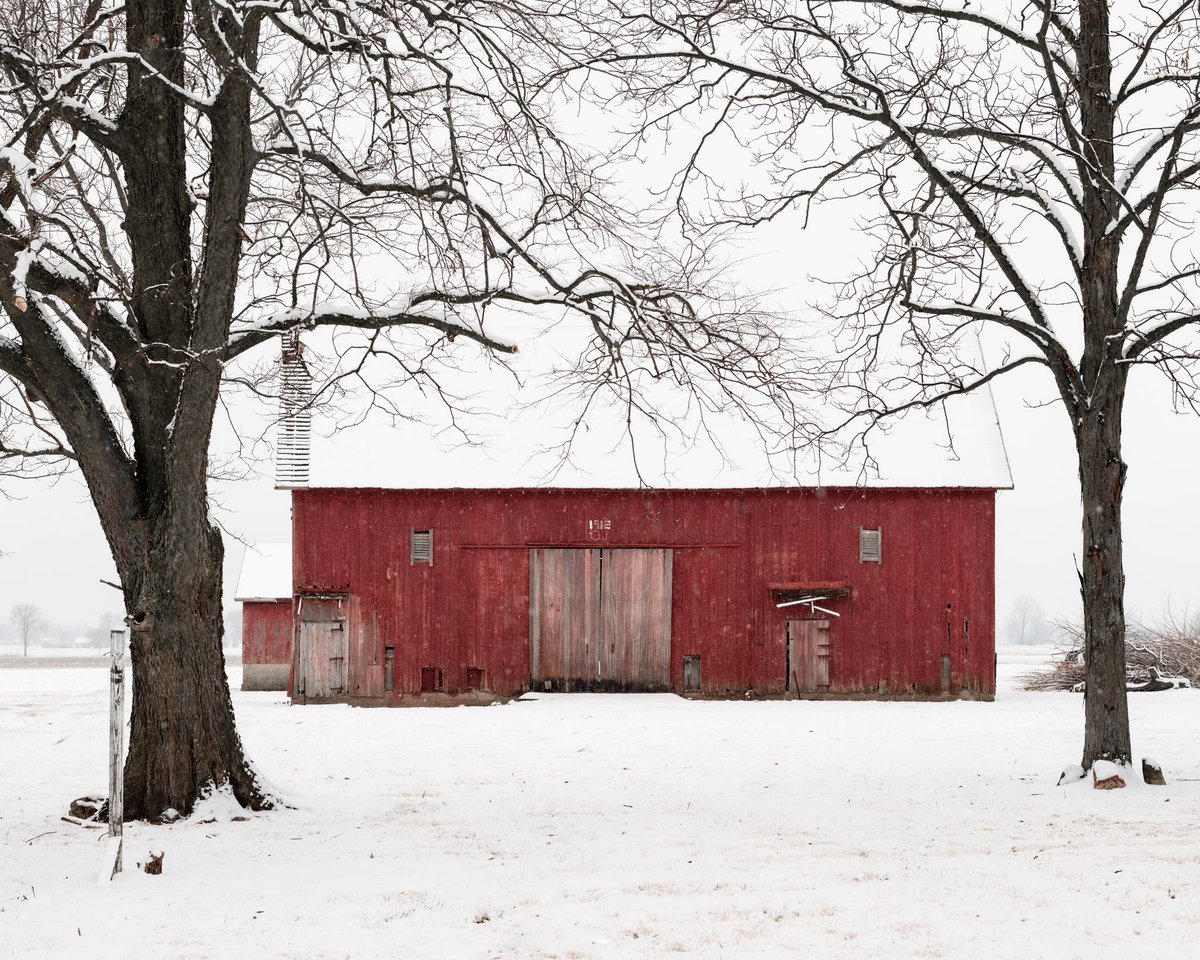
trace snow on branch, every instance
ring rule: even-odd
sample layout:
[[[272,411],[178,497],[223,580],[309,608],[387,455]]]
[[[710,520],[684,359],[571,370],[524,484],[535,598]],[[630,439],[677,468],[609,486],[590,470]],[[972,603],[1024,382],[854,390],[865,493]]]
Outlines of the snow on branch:
[[[513,354],[518,352],[517,343],[490,335],[449,318],[428,315],[406,309],[392,310],[385,308],[374,310],[352,304],[329,302],[309,308],[294,308],[271,315],[249,327],[234,329],[225,353],[229,359],[240,355],[278,334],[298,329],[314,329],[318,327],[340,327],[372,330],[393,327],[418,327],[437,331],[451,341],[458,337],[472,340],[495,352]]]

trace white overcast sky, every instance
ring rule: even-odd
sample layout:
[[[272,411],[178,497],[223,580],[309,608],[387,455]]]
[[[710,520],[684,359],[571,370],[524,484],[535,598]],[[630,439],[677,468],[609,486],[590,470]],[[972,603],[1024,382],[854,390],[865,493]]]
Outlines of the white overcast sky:
[[[1079,497],[1073,444],[1063,410],[1053,400],[1048,376],[1026,368],[996,382],[994,391],[1016,489],[997,494],[997,626],[1001,629],[1014,600],[1025,594],[1038,601],[1050,617],[1078,615],[1079,594],[1075,563],[1080,543]],[[1125,418],[1126,459],[1129,467],[1125,506],[1127,609],[1152,618],[1169,606],[1177,614],[1194,607],[1200,612],[1199,511],[1196,506],[1200,480],[1200,420],[1172,413],[1168,385],[1154,372],[1137,371],[1131,382]],[[80,480],[68,477],[50,488],[43,484],[6,482],[1,489],[11,497],[0,502],[0,639],[11,633],[6,616],[15,602],[38,604],[49,620],[68,628],[93,626],[105,612],[121,609],[117,592],[99,581],[115,578],[98,525]],[[776,222],[739,248],[740,259],[732,269],[747,287],[768,290],[781,310],[798,317],[814,299],[808,276],[835,277],[845,272],[856,242],[856,225],[844,206],[830,204],[820,208],[805,231],[794,222]],[[251,542],[283,541],[289,534],[289,495],[274,490],[268,463],[259,478],[215,487],[221,525]],[[239,542],[227,537],[227,597],[231,595],[242,552]],[[256,437],[268,428],[260,410],[242,425],[247,436]],[[512,338],[528,347],[534,326],[523,322]],[[1036,262],[1040,252],[1029,248],[1029,259]],[[460,485],[488,485],[483,478]]]
[[[1015,598],[1026,594],[1040,602],[1049,615],[1072,615],[1079,606],[1075,559],[1079,552],[1080,522],[1074,455],[1065,417],[1058,406],[1033,407],[1027,402],[1039,396],[1036,379],[1017,373],[1023,380],[1000,381],[995,392],[1016,488],[997,494],[997,608],[1000,628]],[[1129,610],[1152,616],[1169,606],[1179,613],[1199,602],[1197,544],[1200,534],[1196,492],[1200,485],[1200,420],[1171,414],[1168,389],[1151,374],[1133,382],[1126,417],[1128,480],[1126,500],[1126,560]],[[67,628],[93,626],[107,611],[120,610],[117,592],[99,581],[114,578],[105,544],[81,481],[69,476],[52,487],[33,482],[5,484],[10,497],[0,503],[0,612],[5,616],[15,602],[33,602],[52,620]],[[254,543],[287,539],[289,528],[289,498],[264,477],[218,487],[222,525]],[[227,577],[236,577],[242,545],[227,537]],[[4,622],[0,638],[12,632]]]

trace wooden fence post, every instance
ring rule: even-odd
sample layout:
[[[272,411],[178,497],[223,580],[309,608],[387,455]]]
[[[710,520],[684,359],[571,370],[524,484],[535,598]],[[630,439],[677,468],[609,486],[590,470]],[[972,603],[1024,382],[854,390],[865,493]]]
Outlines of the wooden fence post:
[[[109,881],[122,870],[123,820],[124,713],[125,691],[124,654],[125,632],[123,628],[115,628],[110,631],[110,651],[112,660],[110,674],[109,777],[108,808],[108,840],[104,863],[99,878],[101,882]]]

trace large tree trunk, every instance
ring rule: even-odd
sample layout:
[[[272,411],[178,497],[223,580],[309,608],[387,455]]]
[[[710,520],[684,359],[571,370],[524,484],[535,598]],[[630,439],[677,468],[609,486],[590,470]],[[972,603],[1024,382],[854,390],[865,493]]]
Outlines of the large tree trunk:
[[[1114,383],[1101,408],[1087,412],[1078,432],[1080,474],[1083,512],[1081,581],[1085,635],[1086,678],[1085,697],[1085,739],[1082,762],[1085,769],[1101,758],[1125,764],[1132,760],[1126,686],[1124,583],[1121,512],[1126,466],[1121,457],[1121,412],[1125,383]]]
[[[1114,140],[1115,108],[1112,97],[1112,64],[1108,0],[1083,0],[1079,6],[1079,105],[1085,163],[1101,175],[1088,174],[1083,183],[1084,245],[1081,274],[1081,293],[1084,321],[1084,346],[1080,364],[1081,390],[1077,396],[1065,390],[1066,405],[1074,419],[1083,509],[1081,577],[1086,650],[1085,739],[1082,764],[1086,770],[1100,758],[1128,764],[1131,754],[1125,683],[1125,631],[1121,509],[1126,469],[1120,451],[1126,372],[1119,362],[1124,326],[1120,305],[1120,245],[1110,226],[1118,204],[1109,186],[1115,182]]]
[[[190,813],[197,799],[213,789],[229,787],[242,805],[254,809],[270,808],[273,801],[258,782],[245,757],[235,724],[222,649],[222,570],[223,548],[219,532],[207,519],[202,491],[197,509],[185,511],[185,520],[173,513],[158,520],[148,532],[145,569],[135,572],[125,586],[130,603],[131,653],[133,672],[131,726],[125,772],[125,818],[159,820],[172,809],[182,816]]]

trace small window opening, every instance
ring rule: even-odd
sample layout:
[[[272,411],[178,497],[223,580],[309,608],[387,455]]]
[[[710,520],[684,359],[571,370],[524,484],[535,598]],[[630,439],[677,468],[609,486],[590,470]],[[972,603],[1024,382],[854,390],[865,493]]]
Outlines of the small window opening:
[[[467,688],[470,690],[482,690],[484,686],[484,669],[481,667],[468,667],[466,672],[467,678]]]
[[[685,692],[699,692],[701,688],[701,657],[697,655],[683,656],[683,679]]]
[[[873,562],[882,564],[882,533],[881,528],[873,529],[860,528],[860,563]]]
[[[421,670],[421,692],[437,692],[443,690],[443,673],[441,668],[431,667],[423,667]]]
[[[433,530],[420,530],[412,529],[411,534],[411,558],[410,562],[412,565],[423,564],[433,565]]]
[[[385,647],[385,662],[384,666],[385,676],[385,692],[392,692],[394,689],[394,674],[395,652],[395,647],[390,645]]]

